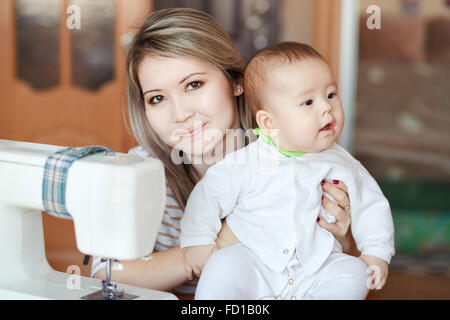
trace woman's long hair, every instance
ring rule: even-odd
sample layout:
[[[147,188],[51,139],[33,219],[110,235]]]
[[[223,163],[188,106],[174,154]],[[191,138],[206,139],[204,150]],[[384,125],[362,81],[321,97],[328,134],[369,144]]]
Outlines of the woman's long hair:
[[[128,49],[127,65],[127,84],[128,114],[132,132],[137,141],[150,155],[159,159],[164,163],[167,183],[172,190],[177,201],[184,210],[188,198],[193,188],[200,177],[192,165],[187,163],[175,164],[171,159],[172,148],[163,142],[151,127],[146,116],[144,99],[138,77],[138,67],[144,56],[185,57],[194,58],[212,63],[224,73],[232,86],[243,79],[245,63],[241,55],[235,47],[233,42],[219,24],[209,15],[201,11],[185,8],[157,10],[148,16],[134,37]],[[245,104],[244,95],[236,97],[241,128],[245,131],[256,126],[250,110]]]

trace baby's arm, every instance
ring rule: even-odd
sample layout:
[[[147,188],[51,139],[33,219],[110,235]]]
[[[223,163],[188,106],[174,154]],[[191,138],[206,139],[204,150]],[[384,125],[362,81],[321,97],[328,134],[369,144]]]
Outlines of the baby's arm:
[[[222,226],[221,220],[231,212],[237,200],[239,182],[234,180],[233,169],[232,165],[226,164],[216,164],[209,168],[203,177],[194,188],[189,198],[182,218],[180,224],[181,228],[180,245],[181,249],[186,249],[185,254],[185,271],[190,279],[192,276],[192,271],[199,276],[204,265],[209,256],[217,249],[216,242],[217,235]]]
[[[395,253],[394,242],[394,227],[390,208],[387,200],[373,177],[369,174],[365,168],[360,165],[355,178],[355,182],[349,186],[349,194],[351,206],[352,224],[352,232],[359,251],[362,253],[360,259],[367,264],[371,273],[371,277],[374,283],[371,284],[371,288],[381,288],[386,281],[388,273],[388,266],[392,257]]]

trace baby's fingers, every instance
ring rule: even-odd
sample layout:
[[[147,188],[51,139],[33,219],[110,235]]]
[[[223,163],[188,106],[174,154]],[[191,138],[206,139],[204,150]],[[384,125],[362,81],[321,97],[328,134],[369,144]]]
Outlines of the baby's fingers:
[[[379,282],[380,283],[376,286],[376,290],[381,290],[384,286],[386,283],[387,279],[386,277],[382,277]]]
[[[367,282],[367,286],[369,290],[374,290],[376,286],[376,277],[375,279],[374,274],[370,274],[368,279]]]
[[[200,267],[197,266],[193,266],[193,269],[194,273],[198,276],[196,277],[200,277],[201,273],[201,271],[202,271]]]
[[[383,281],[380,279],[375,278],[373,285],[373,288],[371,289],[377,290],[381,290],[384,285],[384,281]]]
[[[378,290],[382,289],[386,281],[386,277],[382,275],[379,266],[375,265],[372,265],[368,267],[368,272],[370,273],[369,277],[367,281],[367,287],[371,290]]]
[[[192,280],[193,278],[192,273],[192,269],[190,265],[186,264],[185,263],[184,268],[185,274],[188,280]]]

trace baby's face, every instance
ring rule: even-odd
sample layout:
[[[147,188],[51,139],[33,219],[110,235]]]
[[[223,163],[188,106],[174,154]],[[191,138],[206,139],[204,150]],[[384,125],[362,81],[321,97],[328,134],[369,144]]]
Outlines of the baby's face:
[[[265,95],[267,103],[265,107],[272,115],[273,126],[277,129],[272,137],[278,146],[291,151],[306,152],[318,152],[327,148],[338,139],[343,127],[345,118],[340,99],[338,95],[336,82],[327,63],[318,58],[309,58],[300,62],[289,63],[269,71],[268,84]]]

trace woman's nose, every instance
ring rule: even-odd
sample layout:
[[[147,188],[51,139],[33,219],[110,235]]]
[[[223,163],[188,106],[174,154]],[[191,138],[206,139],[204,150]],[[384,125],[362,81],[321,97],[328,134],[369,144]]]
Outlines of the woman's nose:
[[[172,99],[172,118],[174,122],[179,123],[184,122],[188,119],[194,115],[193,111],[186,106],[180,99]]]

